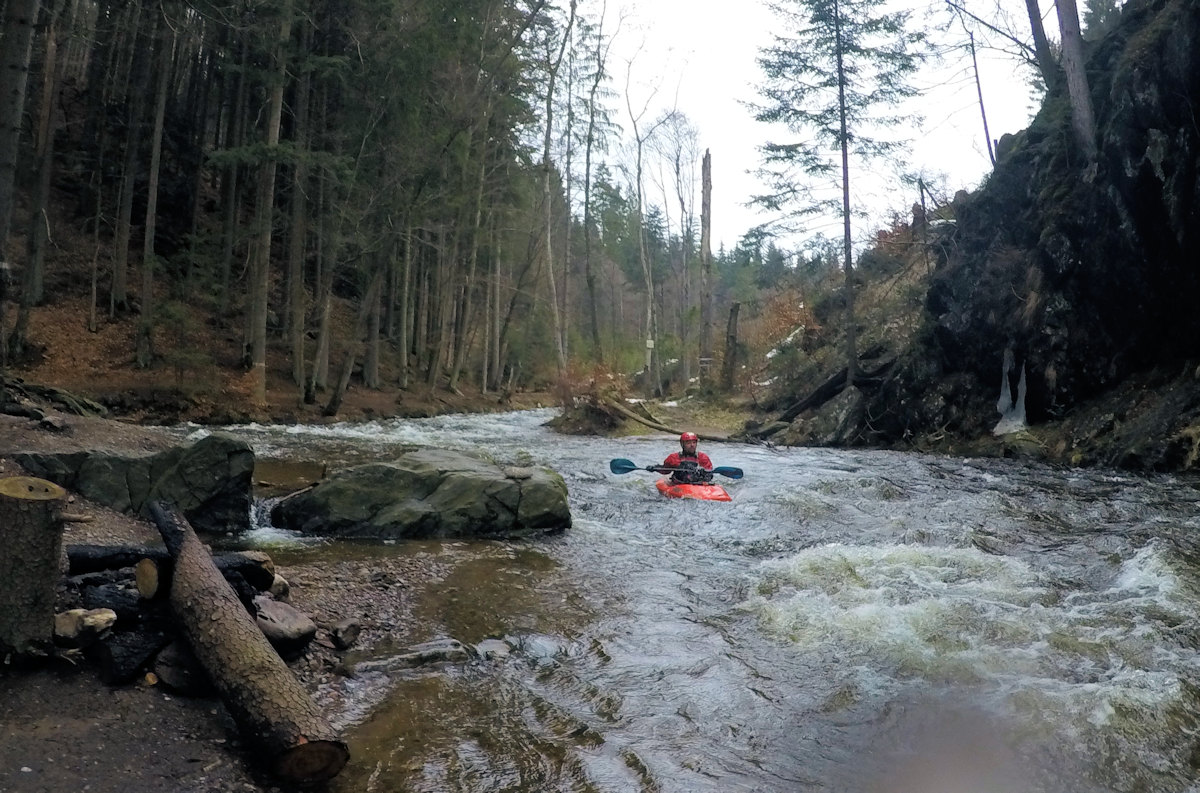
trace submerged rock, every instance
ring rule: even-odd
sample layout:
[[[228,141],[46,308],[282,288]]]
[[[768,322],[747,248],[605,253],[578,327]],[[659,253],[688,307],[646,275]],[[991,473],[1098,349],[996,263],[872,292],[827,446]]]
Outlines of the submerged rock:
[[[420,449],[387,463],[374,463],[343,470],[312,489],[280,501],[270,515],[276,525],[306,533],[345,538],[386,539],[443,537],[516,536],[568,528],[571,522],[566,485],[559,474],[544,468],[507,469],[466,454],[438,449]]]

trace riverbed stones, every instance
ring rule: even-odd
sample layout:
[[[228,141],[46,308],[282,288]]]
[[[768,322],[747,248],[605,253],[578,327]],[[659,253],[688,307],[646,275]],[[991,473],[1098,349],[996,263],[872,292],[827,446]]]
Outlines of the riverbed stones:
[[[420,449],[388,462],[362,465],[340,471],[312,489],[279,502],[271,512],[274,525],[306,533],[345,538],[390,540],[394,539],[522,536],[567,528],[571,523],[566,486],[560,474],[544,468],[503,468],[491,462],[459,452],[440,449]]]

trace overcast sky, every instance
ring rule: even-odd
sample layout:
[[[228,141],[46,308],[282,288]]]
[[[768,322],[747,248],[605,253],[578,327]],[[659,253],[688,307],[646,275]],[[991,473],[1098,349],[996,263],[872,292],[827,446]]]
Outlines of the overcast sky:
[[[763,81],[756,59],[760,48],[771,44],[771,30],[777,23],[763,0],[646,0],[621,6],[622,0],[610,0],[605,35],[612,35],[618,17],[623,15],[609,64],[615,91],[625,93],[627,64],[632,63],[631,97],[636,111],[648,102],[659,112],[675,108],[685,113],[699,132],[700,150],[710,149],[713,161],[713,248],[732,247],[746,231],[770,218],[744,204],[763,188],[751,172],[761,165],[757,146],[769,140],[788,140],[788,134],[755,121],[746,104],[760,101],[755,87]],[[973,75],[966,59],[930,70],[921,83],[929,90],[921,105],[925,123],[912,131],[913,147],[909,169],[945,175],[948,191],[975,188],[990,169]],[[983,51],[979,52],[982,87],[992,139],[1025,128],[1034,110],[1026,83],[1013,61]],[[905,212],[919,196],[905,193],[896,181],[876,176],[869,180],[856,179],[851,162],[854,197],[871,207],[879,223],[860,225],[857,236],[864,238],[887,223],[891,211]],[[617,121],[628,130],[629,120],[623,97],[618,103]],[[821,230],[832,237],[841,234],[837,219],[830,219]],[[651,188],[646,201],[662,204]]]

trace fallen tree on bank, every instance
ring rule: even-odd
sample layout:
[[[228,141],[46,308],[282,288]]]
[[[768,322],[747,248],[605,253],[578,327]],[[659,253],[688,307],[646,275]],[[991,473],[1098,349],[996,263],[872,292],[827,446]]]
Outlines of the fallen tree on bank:
[[[214,563],[211,556],[180,512],[159,501],[150,505],[151,516],[175,562],[170,595],[171,608],[197,660],[206,671],[247,741],[262,749],[275,775],[292,782],[309,783],[327,780],[337,775],[349,759],[349,750],[261,631]]]

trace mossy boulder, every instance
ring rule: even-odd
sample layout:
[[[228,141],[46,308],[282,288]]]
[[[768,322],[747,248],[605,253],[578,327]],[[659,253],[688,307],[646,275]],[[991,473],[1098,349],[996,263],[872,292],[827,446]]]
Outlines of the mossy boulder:
[[[149,503],[160,500],[176,505],[197,531],[238,532],[249,529],[254,453],[244,441],[227,434],[215,433],[187,446],[176,447],[153,455],[128,456],[102,451],[60,453],[24,453],[16,456],[16,461],[32,475],[52,481],[100,504],[149,518]]]
[[[545,468],[505,468],[466,454],[438,449],[423,449],[405,454],[393,461],[361,465],[338,472],[311,490],[284,499],[272,509],[272,521],[279,526],[306,533],[345,538],[382,539],[519,536],[569,528],[571,520],[563,477]]]

